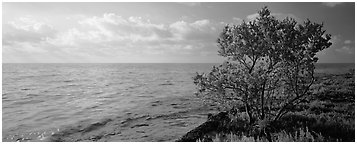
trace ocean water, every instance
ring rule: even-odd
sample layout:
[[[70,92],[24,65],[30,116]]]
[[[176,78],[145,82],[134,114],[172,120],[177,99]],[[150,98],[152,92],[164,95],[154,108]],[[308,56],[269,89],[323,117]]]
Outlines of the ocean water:
[[[97,136],[103,133],[114,133],[100,140],[109,141],[172,141],[204,121],[207,113],[215,110],[208,108],[194,96],[195,89],[192,78],[196,72],[208,72],[214,64],[2,64],[2,123],[3,141],[42,141],[54,134],[62,132],[63,136],[71,137],[73,141],[93,140],[92,136]],[[354,64],[317,64],[317,72],[339,73],[354,68]],[[86,128],[90,128],[90,132],[82,133]],[[101,128],[92,126],[97,126],[99,121]],[[121,127],[118,130],[112,127]],[[79,130],[73,132],[73,128]]]
[[[355,64],[353,63],[317,63],[316,66],[315,73],[332,73],[336,74],[349,72],[350,70],[355,68]]]

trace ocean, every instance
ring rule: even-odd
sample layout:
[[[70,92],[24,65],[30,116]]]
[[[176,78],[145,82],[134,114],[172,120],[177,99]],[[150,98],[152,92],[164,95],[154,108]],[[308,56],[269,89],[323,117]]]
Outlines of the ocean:
[[[214,64],[2,64],[2,131],[3,141],[47,141],[53,134],[70,141],[90,141],[94,140],[107,141],[173,141],[193,128],[205,121],[208,113],[216,112],[213,108],[204,104],[201,100],[194,95],[195,89],[192,78],[197,73],[208,72]],[[343,73],[354,67],[353,63],[347,64],[317,64],[316,72]]]

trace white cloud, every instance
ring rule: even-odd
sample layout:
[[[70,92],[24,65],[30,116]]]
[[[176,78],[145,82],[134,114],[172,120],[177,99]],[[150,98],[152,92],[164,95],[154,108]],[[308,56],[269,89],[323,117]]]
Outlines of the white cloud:
[[[336,49],[334,49],[338,52],[349,54],[354,54],[354,48],[347,46],[343,46],[342,48]]]
[[[171,24],[170,23],[169,29],[170,27],[170,32],[174,34],[173,35],[179,39],[179,40],[183,40],[185,35],[189,33],[191,30],[191,28],[187,22],[183,21],[179,21],[175,22]]]
[[[66,58],[69,61],[77,61],[84,60],[90,62],[95,59],[103,61],[110,61],[111,58],[119,56],[121,61],[125,61],[125,58],[137,57],[138,59],[142,59],[144,55],[151,55],[174,54],[186,55],[194,53],[198,53],[199,49],[211,47],[210,43],[216,39],[218,35],[217,29],[221,24],[209,21],[208,19],[201,19],[190,22],[188,21],[178,21],[167,24],[155,23],[151,23],[149,19],[141,17],[129,17],[125,18],[119,15],[112,13],[105,13],[101,16],[92,16],[94,17],[83,16],[77,17],[78,24],[69,29],[53,32],[55,28],[51,27],[51,33],[43,33],[48,24],[41,22],[24,19],[19,21],[25,21],[19,25],[19,22],[7,24],[14,29],[8,31],[8,35],[15,31],[22,31],[15,34],[16,38],[12,38],[6,34],[4,39],[12,39],[6,41],[6,48],[5,53],[9,53],[11,49],[19,53],[49,53],[58,59]],[[36,40],[30,40],[24,41],[18,38],[24,36],[24,32],[32,31],[28,34],[40,33]],[[13,47],[17,47],[15,50]]]
[[[190,24],[191,26],[197,29],[203,30],[202,29],[202,28],[207,27],[210,23],[210,21],[206,19],[202,19],[204,20],[198,20],[193,23]]]
[[[37,21],[31,17],[29,16],[25,17],[21,17],[13,21],[7,23],[16,29],[26,31],[28,31],[42,33],[49,31],[51,31],[53,29],[52,26],[46,24],[42,22]]]
[[[49,39],[46,41],[49,43],[56,46],[61,46],[70,47],[79,46],[79,41],[81,41],[85,40],[86,41],[99,40],[100,36],[99,35],[92,31],[90,31],[87,33],[82,32],[75,28],[73,28],[63,32],[59,33],[55,38]]]
[[[334,47],[336,47],[335,51],[342,53],[349,54],[354,54],[354,47],[352,44],[351,46],[352,42],[353,41],[349,40],[342,41],[341,36],[342,35],[335,35],[337,36],[332,36],[332,37],[330,41],[332,42]],[[342,47],[341,47],[337,45],[342,45]],[[339,47],[341,48],[338,48]]]
[[[25,16],[27,17],[21,17],[14,20],[8,22],[3,25],[3,41],[5,45],[15,41],[24,42],[39,42],[51,37],[55,35],[56,31],[52,26],[40,21],[36,20],[30,16]]]
[[[344,2],[323,2],[322,4],[329,7],[335,7],[335,6],[343,3]]]
[[[244,21],[240,18],[234,17],[232,18],[234,23],[239,24],[243,22]]]
[[[67,47],[80,47],[86,44],[86,48],[88,49],[92,46],[93,51],[99,51],[105,48],[117,51],[123,51],[129,55],[136,51],[137,53],[156,54],[161,54],[165,52],[171,52],[175,53],[185,51],[191,51],[202,47],[207,39],[207,34],[211,34],[215,29],[215,25],[206,19],[194,21],[195,22],[177,21],[167,25],[150,23],[150,20],[140,17],[132,17],[124,18],[115,14],[104,14],[103,17],[93,17],[80,20],[79,24],[83,27],[70,30],[59,35],[58,38],[53,40],[51,44],[56,45],[67,44]],[[106,53],[105,51],[100,52],[102,53]],[[109,55],[114,53],[107,53]],[[94,47],[98,48],[100,49],[95,49]]]
[[[103,43],[117,43],[140,42],[149,42],[158,41],[164,39],[168,37],[172,37],[172,35],[163,24],[154,24],[150,22],[150,20],[139,17],[134,17],[124,18],[118,15],[111,13],[106,13],[101,17],[88,17],[83,19],[79,21],[80,27],[62,33],[58,38],[61,39],[60,37],[65,37],[66,41],[68,41],[68,37],[71,38],[69,43],[84,41],[89,41],[88,43],[100,44]],[[62,44],[63,42],[58,41]]]
[[[39,54],[43,54],[49,52],[47,40],[55,37],[57,33],[53,26],[52,26],[34,18],[29,16],[22,17],[16,18],[11,21],[6,22],[3,26],[3,55],[12,54],[17,54],[21,55],[20,53],[27,55]],[[6,56],[7,59],[10,56]]]
[[[178,41],[186,40],[190,40],[194,39],[199,40],[206,39],[207,41],[207,36],[209,36],[213,34],[217,29],[216,27],[220,25],[218,23],[216,24],[211,23],[209,20],[205,19],[202,20],[198,20],[191,23],[190,23],[183,21],[178,21],[173,23],[169,25],[169,30],[174,36],[172,40],[180,40]]]
[[[255,19],[260,15],[257,13],[253,13],[255,14],[248,15],[246,18],[250,21]]]
[[[351,44],[353,42],[350,40],[346,40],[345,39],[344,44]]]

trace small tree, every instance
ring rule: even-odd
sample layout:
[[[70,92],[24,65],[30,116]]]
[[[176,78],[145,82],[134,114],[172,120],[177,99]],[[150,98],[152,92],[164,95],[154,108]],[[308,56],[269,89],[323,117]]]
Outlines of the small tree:
[[[286,18],[280,21],[271,15],[266,6],[259,11],[259,15],[255,20],[247,22],[243,21],[240,25],[225,26],[217,41],[219,48],[219,55],[228,58],[225,62],[217,67],[215,65],[209,74],[197,74],[194,78],[194,82],[198,87],[198,92],[223,103],[242,104],[249,118],[249,121],[252,125],[258,121],[265,120],[271,121],[280,119],[290,108],[298,103],[308,95],[309,89],[314,81],[314,65],[317,61],[316,53],[327,48],[332,44],[328,41],[332,38],[329,34],[325,34],[325,30],[322,30],[323,24],[318,24],[307,20],[302,24],[298,24],[293,18]]]

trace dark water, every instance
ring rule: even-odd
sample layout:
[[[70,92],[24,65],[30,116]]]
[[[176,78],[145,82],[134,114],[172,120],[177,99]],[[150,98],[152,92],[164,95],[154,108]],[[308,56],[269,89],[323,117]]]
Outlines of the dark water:
[[[214,64],[3,64],[2,95],[2,117],[3,141],[15,141],[19,139],[33,141],[38,141],[42,140],[46,137],[66,129],[70,125],[79,125],[83,123],[90,123],[103,120],[103,118],[111,118],[115,117],[121,120],[131,119],[135,117],[166,115],[187,112],[191,109],[201,107],[200,103],[195,101],[193,95],[195,88],[191,79],[196,72],[208,72]],[[178,123],[183,128],[177,134],[172,132],[172,135],[182,134],[205,119],[204,114],[197,116],[197,119],[188,119],[196,114],[191,113],[187,118],[185,122],[174,119],[166,121],[168,124],[163,127],[157,126],[166,119],[160,119],[156,123],[150,122],[151,129],[144,130],[140,133],[146,133],[171,129],[177,129]],[[317,64],[317,72],[339,73],[348,71],[349,69],[354,68],[354,64]],[[112,139],[118,141],[158,141],[158,139],[152,138],[140,139],[140,137],[131,136],[126,139]],[[161,140],[171,140],[178,137],[172,136],[172,139],[166,138]],[[149,135],[148,137],[153,137],[156,135]],[[129,129],[126,129],[129,135]]]
[[[351,69],[354,69],[355,68],[355,64],[353,63],[318,63],[316,66],[315,72],[318,73],[343,73],[347,72]]]

